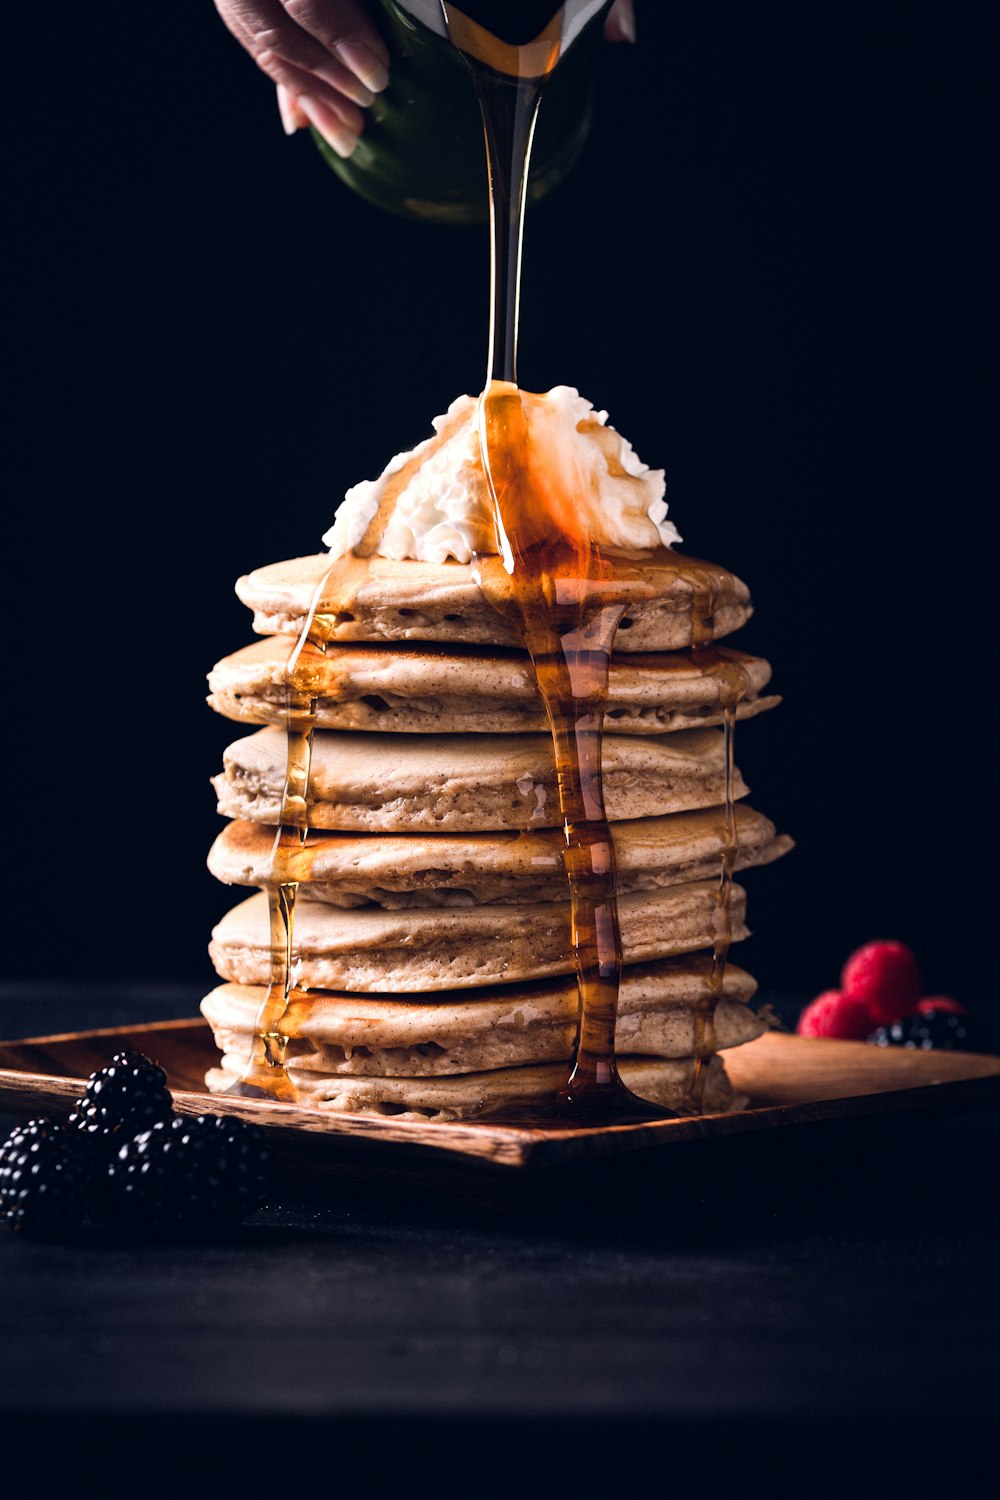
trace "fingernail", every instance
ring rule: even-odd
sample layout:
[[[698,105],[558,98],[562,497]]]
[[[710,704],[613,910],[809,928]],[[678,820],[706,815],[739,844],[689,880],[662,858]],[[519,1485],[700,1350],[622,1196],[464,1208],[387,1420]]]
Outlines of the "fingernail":
[[[349,158],[356,148],[359,136],[335,120],[330,112],[324,110],[313,100],[300,95],[298,102],[299,106],[313,126],[336,153],[343,159]]]
[[[365,86],[359,81],[352,80],[353,84],[352,92],[347,96],[350,98],[362,108],[367,108],[373,103],[376,96],[374,92]]]
[[[279,111],[285,133],[289,136],[293,135],[307,123],[301,111],[297,106],[297,101],[283,85],[277,85],[277,99]]]
[[[372,91],[363,85],[354,73],[350,73],[345,77],[343,65],[335,68],[317,67],[317,76],[336,93],[362,108],[366,108],[373,103],[375,96]]]
[[[375,93],[381,93],[388,84],[389,76],[387,69],[372,49],[363,43],[347,42],[338,45],[333,49],[341,62],[369,89]]]

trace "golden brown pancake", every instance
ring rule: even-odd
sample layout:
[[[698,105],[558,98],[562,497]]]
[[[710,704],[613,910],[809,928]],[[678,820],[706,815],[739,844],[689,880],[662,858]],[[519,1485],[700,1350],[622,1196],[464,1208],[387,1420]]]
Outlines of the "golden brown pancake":
[[[565,839],[560,828],[519,834],[507,832],[426,835],[344,834],[310,831],[300,847],[284,859],[283,870],[299,882],[299,898],[321,900],[346,909],[373,902],[390,910],[416,906],[464,906],[489,903],[566,900],[566,882],[562,854]],[[620,894],[717,876],[727,835],[722,807],[612,824]],[[223,883],[264,887],[270,878],[275,827],[238,819],[228,824],[213,844],[208,861],[210,871]],[[745,805],[734,809],[737,841],[736,870],[772,862],[791,847],[791,840],[778,836],[769,820]]]
[[[458,1120],[497,1110],[515,1117],[518,1106],[527,1107],[553,1098],[565,1080],[565,1063],[551,1063],[426,1078],[363,1077],[319,1074],[290,1066],[288,1073],[302,1105],[347,1113],[395,1116],[402,1120]],[[685,1110],[694,1077],[694,1060],[623,1057],[618,1068],[625,1084],[638,1096],[673,1110]],[[721,1113],[734,1107],[734,1096],[720,1056],[712,1057],[707,1066],[707,1078],[702,1103],[704,1114]],[[223,1093],[244,1075],[245,1055],[225,1054],[219,1067],[208,1072],[206,1082],[210,1091]]]
[[[403,993],[481,986],[575,972],[568,903],[483,905],[464,908],[411,908],[399,913],[372,906],[345,911],[319,902],[304,902],[295,909],[293,982],[306,988]],[[706,948],[725,935],[717,881],[705,881],[622,895],[618,903],[625,963],[639,963]],[[230,910],[215,927],[209,952],[219,977],[238,984],[267,985],[270,973],[270,933],[267,895],[259,892]],[[745,891],[732,886],[731,935],[734,942],[744,937]]]
[[[472,647],[430,648],[420,645],[360,645],[331,645],[324,655],[313,649],[301,653],[296,670],[296,684],[315,698],[317,727],[328,729],[417,733],[517,733],[547,730],[548,724],[528,655],[505,647],[487,653]],[[721,723],[727,686],[717,672],[683,652],[618,655],[611,661],[605,729],[610,733],[654,734]],[[297,643],[290,637],[272,637],[254,643],[219,661],[209,675],[210,705],[224,716],[242,722],[286,726],[288,710],[287,662]],[[747,718],[778,703],[777,697],[760,697],[772,673],[766,661],[723,647],[717,654],[728,667],[745,673],[746,693],[739,705],[738,717]]]
[[[551,739],[547,736],[398,735],[319,732],[314,737],[309,792],[309,825],[311,829],[402,833],[483,831],[544,828],[561,824]],[[633,819],[719,805],[724,797],[724,751],[722,731],[711,729],[660,736],[608,736],[603,745],[604,798],[611,820]],[[224,751],[224,772],[214,779],[221,814],[271,824],[279,823],[286,766],[286,740],[283,731],[272,727],[239,739]],[[732,793],[739,799],[747,790],[737,770]]]
[[[401,640],[480,643],[514,647],[521,643],[511,623],[488,603],[469,565],[451,561],[437,564],[372,556],[338,567],[330,577],[312,624],[316,639],[343,641]],[[697,568],[697,561],[663,550],[643,566],[653,597],[638,602],[619,628],[618,644],[632,651],[674,651],[692,644],[691,614],[697,576],[683,567]],[[332,565],[328,554],[321,554],[270,564],[242,577],[235,586],[238,596],[254,613],[254,629],[262,634],[299,635],[315,592]],[[742,581],[720,568],[711,569],[717,584],[699,639],[719,639],[743,625],[751,614],[749,593]],[[485,559],[492,589],[507,584],[495,559]]]
[[[289,1061],[304,1070],[360,1076],[427,1076],[474,1071],[571,1058],[579,999],[574,979],[560,978],[473,991],[459,990],[409,998],[314,991],[293,998],[281,1021]],[[729,965],[711,1030],[705,1036],[696,1023],[695,1007],[710,998],[711,959],[698,955],[625,969],[619,1000],[616,1042],[618,1053],[680,1058],[741,1045],[766,1031],[768,1022],[746,1004],[756,988],[751,976]],[[266,989],[229,983],[216,987],[201,1004],[221,1051],[247,1057]]]

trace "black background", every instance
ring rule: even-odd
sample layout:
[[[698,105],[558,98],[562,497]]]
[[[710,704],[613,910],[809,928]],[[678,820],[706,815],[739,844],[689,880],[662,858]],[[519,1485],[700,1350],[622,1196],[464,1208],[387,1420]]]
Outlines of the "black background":
[[[785,706],[740,732],[737,751],[758,805],[799,841],[793,856],[750,880],[753,939],[744,956],[766,990],[812,992],[831,985],[848,950],[870,937],[897,936],[916,947],[929,990],[988,1002],[985,952],[994,791],[985,623],[994,577],[986,500],[986,14],[959,5],[671,6],[639,1],[640,45],[605,49],[596,128],[577,172],[528,219],[520,376],[528,389],[570,382],[607,410],[647,462],[666,468],[670,506],[688,549],[727,564],[752,584],[757,612],[741,643],[770,657]],[[92,8],[66,32],[40,13],[16,18],[7,188],[8,312],[15,389],[7,404],[14,463],[6,577],[8,838],[5,966],[9,976],[208,981],[207,932],[232,899],[203,869],[218,824],[207,779],[235,730],[203,706],[205,669],[251,637],[231,583],[251,566],[316,549],[344,489],[420,438],[454,395],[482,384],[486,309],[486,233],[395,220],[357,199],[330,174],[307,137],[283,138],[273,92],[205,3],[193,6]]]

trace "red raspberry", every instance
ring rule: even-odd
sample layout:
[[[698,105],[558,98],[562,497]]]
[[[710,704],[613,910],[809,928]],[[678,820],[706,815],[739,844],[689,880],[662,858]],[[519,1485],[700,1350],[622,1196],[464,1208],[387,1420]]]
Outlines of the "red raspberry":
[[[916,1007],[917,1013],[925,1015],[937,1012],[958,1015],[968,1015],[967,1009],[962,1004],[947,996],[932,996],[920,1000]]]
[[[865,945],[852,954],[842,970],[841,980],[844,993],[867,1000],[873,1020],[877,1025],[887,1025],[913,1013],[921,997],[921,981],[915,958],[907,947],[898,941],[877,941]]]
[[[799,1035],[806,1037],[821,1037],[863,1040],[872,1032],[874,1025],[871,1012],[865,999],[832,990],[823,993],[810,1003],[801,1014],[796,1028]]]

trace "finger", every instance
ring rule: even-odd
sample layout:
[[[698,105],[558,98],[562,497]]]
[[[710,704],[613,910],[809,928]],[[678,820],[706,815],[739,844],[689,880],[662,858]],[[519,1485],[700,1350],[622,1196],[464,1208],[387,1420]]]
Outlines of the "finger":
[[[335,55],[373,93],[381,92],[388,83],[389,52],[383,39],[372,25],[366,9],[355,0],[283,0],[285,10],[305,32],[312,36],[329,52]]]
[[[350,100],[330,89],[312,75],[284,65],[282,69],[281,85],[296,102],[298,109],[305,113],[302,104],[303,97],[309,97],[335,116],[341,126],[356,136],[360,134],[364,126],[365,117],[363,112]]]
[[[374,95],[353,72],[298,26],[277,0],[216,0],[217,7],[225,23],[265,73],[276,82],[286,82],[281,68],[293,67],[316,78],[333,90],[363,107],[372,103]]]
[[[351,131],[322,101],[306,96],[299,96],[298,105],[309,121],[340,158],[348,159],[352,154],[359,140],[359,132]]]
[[[605,39],[609,41],[624,41],[636,43],[636,26],[633,0],[615,0],[605,22],[604,31]]]
[[[286,135],[293,135],[300,129],[308,127],[309,122],[308,118],[298,105],[297,98],[284,85],[280,84],[277,87],[277,100],[279,111]]]
[[[360,134],[364,123],[364,117],[357,104],[321,81],[312,73],[302,70],[278,57],[273,56],[266,60],[264,70],[275,83],[297,101],[306,95],[314,99],[335,115],[341,125],[355,135]],[[225,17],[227,26],[230,20]]]

